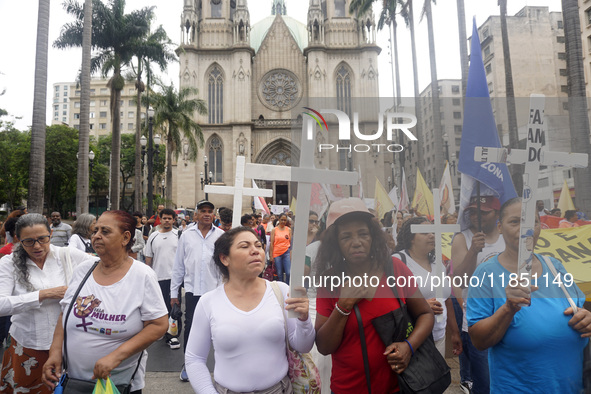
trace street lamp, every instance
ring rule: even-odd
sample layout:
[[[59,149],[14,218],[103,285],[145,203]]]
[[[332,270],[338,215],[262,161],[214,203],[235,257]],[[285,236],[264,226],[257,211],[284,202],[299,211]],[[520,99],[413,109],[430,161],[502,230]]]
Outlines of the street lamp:
[[[392,188],[392,180],[391,176],[389,176],[387,177],[388,185],[388,189],[391,190]]]
[[[204,161],[205,179],[204,176],[204,172],[200,172],[201,190],[203,190],[205,185],[208,185],[212,183],[213,174],[210,170],[208,173],[208,160],[207,156],[204,156]],[[205,199],[208,200],[208,193],[205,193]]]
[[[147,209],[149,217],[153,214],[153,168],[154,160],[157,159],[159,152],[158,148],[161,142],[159,134],[153,136],[153,127],[154,109],[151,107],[148,108],[148,137],[147,139],[143,136],[139,139],[142,146],[142,158],[145,153],[145,148],[147,143],[147,155],[148,163],[147,161],[148,171],[147,177],[148,183],[148,192],[147,201],[148,205]]]

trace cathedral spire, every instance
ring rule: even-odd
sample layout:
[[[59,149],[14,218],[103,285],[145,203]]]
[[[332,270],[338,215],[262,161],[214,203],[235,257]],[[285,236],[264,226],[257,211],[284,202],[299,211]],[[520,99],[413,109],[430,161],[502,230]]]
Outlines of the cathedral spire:
[[[272,15],[286,15],[286,8],[285,1],[283,0],[273,0],[272,11]]]

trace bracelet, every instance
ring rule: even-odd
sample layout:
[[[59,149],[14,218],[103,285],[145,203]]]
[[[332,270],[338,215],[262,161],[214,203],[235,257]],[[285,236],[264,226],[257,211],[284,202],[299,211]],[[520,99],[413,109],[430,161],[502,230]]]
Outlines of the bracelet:
[[[412,346],[408,340],[406,338],[405,341],[409,346],[412,354],[411,355],[411,356],[414,355],[414,350]]]
[[[338,302],[336,302],[335,305],[336,310],[341,314],[344,316],[349,316],[351,313],[351,311],[347,311],[346,309],[339,307]]]

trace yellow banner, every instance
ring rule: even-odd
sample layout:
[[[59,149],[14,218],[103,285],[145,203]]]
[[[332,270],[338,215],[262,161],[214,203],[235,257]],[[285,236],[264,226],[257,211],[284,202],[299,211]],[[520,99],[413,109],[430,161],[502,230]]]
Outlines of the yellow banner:
[[[383,186],[379,181],[376,176],[375,191],[375,209],[377,213],[379,220],[383,219],[384,215],[388,212],[394,210],[394,205]]]
[[[423,178],[418,168],[417,169],[417,181],[416,185],[415,192],[411,206],[415,209],[417,215],[424,215],[432,217],[434,213],[433,204],[433,195]]]
[[[587,300],[591,301],[591,225],[563,229],[548,229],[542,230],[535,249],[535,253],[551,256],[562,262],[567,271],[572,274],[577,284],[586,295]],[[448,259],[451,254],[451,241],[454,233],[444,233],[442,236],[443,243],[442,248],[443,255]]]

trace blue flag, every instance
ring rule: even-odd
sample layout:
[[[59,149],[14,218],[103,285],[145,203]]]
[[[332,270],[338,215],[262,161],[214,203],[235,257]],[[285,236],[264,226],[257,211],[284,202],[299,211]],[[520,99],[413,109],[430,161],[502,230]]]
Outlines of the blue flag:
[[[469,202],[471,196],[476,194],[474,188],[475,182],[481,182],[481,195],[494,195],[499,198],[501,204],[510,199],[517,196],[511,177],[506,164],[474,162],[474,151],[476,146],[489,147],[501,147],[495,120],[493,114],[482,56],[481,46],[475,19],[474,18],[471,44],[470,63],[464,110],[464,118],[460,150],[458,168],[462,175],[460,202],[459,223],[463,218],[463,212]],[[461,223],[464,230],[467,223]]]

